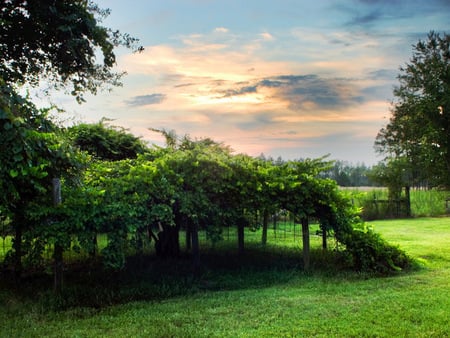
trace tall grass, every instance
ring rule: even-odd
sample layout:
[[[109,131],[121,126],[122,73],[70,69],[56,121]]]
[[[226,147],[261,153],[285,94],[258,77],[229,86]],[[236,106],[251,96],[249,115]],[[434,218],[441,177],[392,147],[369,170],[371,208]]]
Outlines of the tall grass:
[[[345,190],[350,194],[352,200],[355,205],[362,208],[362,214],[364,218],[370,220],[377,219],[394,218],[397,216],[405,216],[406,212],[405,208],[406,204],[402,201],[397,204],[395,202],[392,204],[387,203],[388,197],[388,190],[385,188],[365,188],[363,189],[355,188]],[[413,189],[410,191],[411,213],[412,217],[423,217],[442,216],[450,213],[450,210],[448,210],[446,201],[450,196],[450,192],[441,190],[432,189],[428,190],[418,189]]]
[[[449,206],[450,208],[450,204],[447,206],[446,200],[450,198],[450,191],[436,190],[411,190],[411,206],[413,215],[417,217],[432,216],[437,216],[444,215],[450,213]]]

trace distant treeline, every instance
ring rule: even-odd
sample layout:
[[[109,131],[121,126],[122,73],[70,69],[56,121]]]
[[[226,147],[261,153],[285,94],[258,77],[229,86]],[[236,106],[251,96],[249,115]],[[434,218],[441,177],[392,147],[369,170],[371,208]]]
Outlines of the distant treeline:
[[[370,178],[372,168],[367,166],[363,163],[358,163],[355,165],[351,163],[344,161],[338,160],[333,163],[331,168],[327,171],[325,171],[320,175],[325,178],[330,178],[336,181],[339,186],[349,187],[368,186],[379,186],[376,182]]]
[[[361,163],[354,164],[343,160],[335,160],[333,161],[329,161],[329,170],[325,169],[319,174],[321,178],[329,178],[335,180],[339,186],[350,187],[373,186],[373,187],[382,186],[377,178],[377,173],[373,170],[374,168]],[[276,159],[270,157],[266,157],[263,153],[258,158],[271,162],[276,165],[281,165],[286,162],[280,156]],[[326,160],[327,156],[326,156],[321,159]]]

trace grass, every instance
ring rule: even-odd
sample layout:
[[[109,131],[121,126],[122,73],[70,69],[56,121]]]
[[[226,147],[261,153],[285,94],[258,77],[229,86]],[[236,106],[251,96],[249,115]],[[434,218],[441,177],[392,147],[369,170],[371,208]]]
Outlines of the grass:
[[[182,266],[170,261],[155,270],[149,269],[158,263],[154,261],[148,263],[147,281],[143,281],[142,288],[161,288],[156,292],[161,296],[153,299],[125,301],[121,304],[98,308],[77,306],[61,311],[51,311],[39,297],[5,288],[0,291],[0,301],[4,304],[0,309],[0,337],[7,337],[378,337],[446,337],[450,335],[448,324],[448,310],[450,306],[450,218],[422,218],[369,222],[389,242],[398,244],[420,263],[420,269],[384,278],[369,276],[336,269],[331,266],[318,269],[318,264],[326,260],[318,249],[314,251],[315,266],[311,272],[305,273],[300,269],[299,246],[279,238],[276,251],[273,246],[263,251],[257,244],[249,245],[249,253],[244,259],[225,253],[224,248],[217,245],[216,250],[208,249],[203,255],[204,264],[215,269],[206,268],[198,277],[186,277],[180,280]],[[110,278],[105,276],[104,297],[108,297]],[[164,271],[166,279],[153,275],[152,271]],[[122,277],[116,275],[118,283],[123,283]],[[152,285],[156,281],[162,282],[159,286]],[[171,281],[170,275],[179,280]],[[88,288],[79,293],[88,293]]]

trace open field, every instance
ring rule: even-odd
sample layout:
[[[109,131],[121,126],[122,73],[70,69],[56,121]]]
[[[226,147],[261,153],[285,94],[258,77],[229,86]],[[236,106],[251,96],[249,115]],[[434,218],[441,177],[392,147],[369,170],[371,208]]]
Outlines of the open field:
[[[101,308],[83,307],[73,307],[59,312],[49,310],[42,298],[19,295],[8,289],[0,290],[0,302],[4,304],[0,309],[0,336],[6,337],[362,337],[446,337],[450,335],[449,319],[450,314],[450,218],[422,218],[418,219],[379,221],[369,223],[388,240],[399,245],[419,262],[420,267],[408,272],[389,277],[374,277],[350,272],[318,267],[321,257],[318,249],[312,257],[317,261],[310,273],[302,272],[291,253],[300,255],[300,246],[280,240],[277,249],[268,253],[251,245],[250,256],[239,262],[235,256],[208,258],[222,260],[222,268],[214,270],[205,270],[199,277],[171,283],[168,279],[161,288],[178,288],[177,292],[167,289],[167,296],[152,300],[126,302]],[[270,264],[261,264],[261,260],[270,260]],[[206,252],[203,259],[208,260]],[[257,263],[252,269],[252,262]]]

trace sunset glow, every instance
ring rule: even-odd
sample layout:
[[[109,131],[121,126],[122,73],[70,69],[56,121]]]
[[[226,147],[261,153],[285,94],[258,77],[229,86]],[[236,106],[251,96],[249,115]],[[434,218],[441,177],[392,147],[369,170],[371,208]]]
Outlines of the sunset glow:
[[[188,134],[194,137],[208,137],[231,146],[235,151],[257,156],[261,154],[288,159],[323,156],[330,153],[330,158],[372,164],[379,160],[374,154],[373,145],[376,134],[387,121],[392,93],[399,67],[410,59],[411,45],[424,38],[430,30],[449,31],[449,3],[441,1],[348,1],[339,6],[333,1],[250,1],[238,6],[237,2],[184,0],[176,1],[134,1],[132,6],[120,1],[96,1],[102,7],[110,8],[112,13],[104,24],[138,37],[146,50],[140,54],[133,54],[126,50],[118,50],[118,68],[128,71],[122,87],[88,98],[88,102],[80,107],[65,97],[56,98],[56,103],[80,120],[97,121],[103,116],[115,119],[114,124],[122,125],[151,143],[163,144],[163,140],[148,128],[174,129],[178,135]]]

